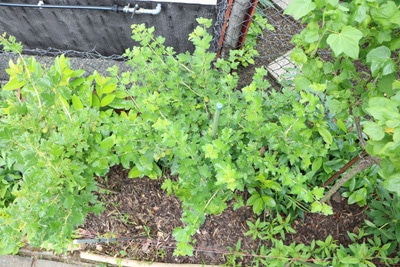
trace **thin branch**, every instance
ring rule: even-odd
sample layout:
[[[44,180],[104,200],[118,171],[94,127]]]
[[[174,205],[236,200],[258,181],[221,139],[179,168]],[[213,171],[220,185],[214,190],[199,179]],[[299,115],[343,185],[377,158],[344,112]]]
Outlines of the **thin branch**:
[[[355,121],[358,137],[361,143],[363,149],[365,148],[366,142],[364,138],[363,137],[362,129],[361,126],[360,121],[360,117],[355,117]]]
[[[105,186],[101,184],[97,183],[97,187],[104,190],[109,191],[113,193],[121,193],[121,192],[114,190]]]
[[[351,169],[338,181],[336,183],[325,195],[319,202],[324,203],[330,199],[332,195],[336,193],[342,185],[359,173],[367,169],[373,165],[374,163],[375,165],[375,159],[369,155],[361,159],[361,160],[354,164],[352,169]]]
[[[343,167],[328,179],[322,186],[323,187],[325,187],[331,183],[343,173],[345,172],[351,167],[359,160],[363,158],[367,154],[365,150],[364,149],[361,153],[352,159]]]

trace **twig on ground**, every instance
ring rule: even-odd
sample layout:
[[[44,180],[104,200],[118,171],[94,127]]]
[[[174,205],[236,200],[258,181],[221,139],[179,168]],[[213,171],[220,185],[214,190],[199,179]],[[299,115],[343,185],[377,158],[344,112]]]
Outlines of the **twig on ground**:
[[[120,193],[120,192],[109,188],[105,186],[98,183],[97,182],[97,187],[101,189],[115,193]]]
[[[358,161],[363,158],[367,154],[365,150],[364,149],[361,153],[352,159],[343,167],[328,179],[322,186],[323,187],[325,187],[331,183],[343,173],[345,172],[351,167]]]
[[[324,203],[328,201],[331,197],[334,194],[338,191],[341,186],[357,174],[365,170],[371,166],[376,163],[376,158],[375,160],[372,156],[368,155],[360,160],[354,164],[352,168],[347,172],[345,174],[341,179],[337,181],[335,185],[330,189],[320,201],[322,203]]]

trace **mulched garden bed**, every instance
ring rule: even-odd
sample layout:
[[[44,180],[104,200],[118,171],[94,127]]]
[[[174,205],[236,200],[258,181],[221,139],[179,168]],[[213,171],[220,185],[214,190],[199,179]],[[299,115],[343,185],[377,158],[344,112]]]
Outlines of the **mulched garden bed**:
[[[175,227],[182,226],[180,219],[182,210],[178,199],[173,196],[168,196],[165,191],[161,189],[162,180],[152,180],[148,178],[142,178],[134,179],[128,178],[128,171],[119,166],[112,168],[107,177],[98,178],[98,183],[111,191],[103,190],[98,195],[99,199],[105,204],[105,211],[99,216],[89,215],[81,229],[82,238],[109,237],[139,237],[135,240],[110,243],[100,243],[87,245],[84,250],[106,255],[151,261],[174,263],[223,264],[226,260],[226,254],[230,254],[228,248],[234,248],[239,240],[241,241],[241,251],[250,253],[257,250],[260,244],[258,240],[253,241],[250,236],[244,236],[248,230],[246,220],[254,221],[258,218],[247,206],[234,211],[230,202],[229,208],[219,215],[208,217],[205,222],[194,237],[197,241],[193,257],[176,257],[172,255],[175,247],[172,232]],[[298,233],[286,236],[286,243],[294,242],[308,244],[314,239],[325,240],[328,235],[332,235],[334,240],[345,246],[352,243],[346,232],[356,232],[362,225],[365,218],[364,210],[356,205],[347,205],[347,201],[339,198],[331,202],[334,210],[334,215],[326,216],[319,214],[305,214],[304,219],[297,218],[293,223],[293,227]],[[252,257],[244,257],[242,266],[251,266]]]
[[[256,221],[257,217],[248,206],[233,210],[233,202],[229,203],[228,208],[222,214],[215,216],[209,216],[194,237],[196,244],[193,257],[174,257],[173,252],[176,245],[172,236],[173,229],[183,224],[180,220],[182,211],[179,200],[173,196],[169,196],[161,188],[163,180],[152,180],[148,178],[134,179],[128,178],[128,171],[119,166],[114,166],[107,176],[97,178],[100,185],[105,188],[98,193],[98,197],[105,207],[104,212],[99,216],[89,215],[80,230],[81,238],[116,237],[137,237],[133,240],[109,243],[97,243],[86,245],[85,250],[96,254],[113,256],[124,258],[173,263],[225,264],[229,248],[234,249],[239,240],[241,244],[241,251],[250,253],[257,250],[261,244],[258,240],[254,241],[244,234],[249,230],[246,221]],[[297,234],[286,235],[285,243],[294,242],[308,244],[314,239],[323,240],[330,234],[338,244],[345,246],[351,243],[346,232],[357,232],[366,217],[363,209],[356,205],[347,205],[347,202],[339,197],[331,202],[334,212],[333,216],[326,216],[306,213],[303,219],[297,218],[292,225]],[[239,89],[251,82],[255,67],[266,66],[278,56],[275,51],[284,53],[293,47],[290,43],[291,36],[300,30],[301,26],[293,22],[289,23],[276,9],[265,9],[265,14],[276,29],[273,35],[263,36],[257,48],[260,53],[255,65],[239,70],[240,79]],[[106,68],[116,63],[123,69],[126,67],[123,62],[74,58],[71,62],[73,68],[85,68],[90,73],[96,69],[105,74]],[[0,58],[0,66],[2,70],[8,65],[8,56],[3,54]],[[252,257],[243,257],[243,266],[252,266]],[[269,76],[269,81],[274,89],[279,89],[280,85]],[[6,74],[2,72],[0,76],[0,80],[7,80]],[[39,61],[47,58],[39,57]],[[49,58],[49,64],[54,60]]]

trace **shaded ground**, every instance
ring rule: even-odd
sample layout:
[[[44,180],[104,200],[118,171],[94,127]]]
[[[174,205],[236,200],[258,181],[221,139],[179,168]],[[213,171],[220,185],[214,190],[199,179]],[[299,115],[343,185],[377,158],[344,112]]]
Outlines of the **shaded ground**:
[[[288,16],[283,16],[281,10],[270,7],[263,10],[263,17],[267,19],[269,24],[273,26],[274,30],[265,29],[262,36],[259,37],[256,48],[259,54],[255,59],[255,64],[239,70],[240,79],[239,84],[239,89],[249,84],[251,81],[256,68],[266,66],[273,62],[276,59],[292,49],[294,46],[291,42],[293,35],[300,32],[302,28],[302,25]],[[273,88],[277,90],[282,86],[269,74],[267,78]]]
[[[86,246],[86,250],[99,254],[145,260],[174,263],[191,263],[222,264],[226,262],[225,254],[229,253],[228,247],[234,248],[239,240],[241,241],[241,250],[245,252],[257,251],[260,241],[254,241],[244,235],[248,230],[246,220],[255,221],[257,217],[245,206],[233,212],[232,205],[220,215],[208,217],[203,225],[195,236],[197,242],[194,257],[174,257],[172,254],[175,247],[175,243],[171,235],[174,228],[182,225],[180,220],[181,210],[179,201],[174,196],[168,196],[161,188],[162,181],[145,178],[139,179],[133,179],[127,178],[128,171],[117,166],[112,168],[107,177],[98,179],[99,184],[113,191],[103,190],[99,195],[99,199],[107,206],[101,216],[89,215],[81,230],[82,238],[107,237],[137,237],[137,240],[112,243],[99,243]],[[293,235],[287,235],[286,243],[295,242],[309,244],[314,239],[324,240],[329,234],[341,244],[345,246],[350,242],[346,233],[356,231],[362,224],[365,217],[363,209],[355,205],[348,206],[345,201],[336,202],[332,201],[334,215],[329,217],[318,214],[306,214],[304,220],[298,218],[294,221],[293,226],[297,233]],[[251,256],[243,259],[244,266],[251,266]]]

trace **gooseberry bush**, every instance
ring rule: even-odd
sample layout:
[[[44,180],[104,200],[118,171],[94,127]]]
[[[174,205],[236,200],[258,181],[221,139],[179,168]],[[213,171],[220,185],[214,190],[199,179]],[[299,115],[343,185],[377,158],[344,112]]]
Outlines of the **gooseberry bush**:
[[[301,66],[301,71],[293,81],[294,87],[283,88],[278,92],[270,88],[264,67],[256,69],[252,82],[243,88],[238,88],[238,52],[227,59],[215,59],[215,53],[209,52],[211,37],[207,31],[211,24],[210,20],[198,19],[199,25],[189,37],[195,47],[194,52],[177,54],[172,48],[165,46],[163,37],[153,35],[154,29],[139,25],[132,25],[133,37],[140,45],[126,51],[127,63],[133,70],[121,73],[117,67],[110,69],[108,78],[95,72],[87,77],[82,70],[71,70],[68,59],[61,56],[55,59],[53,66],[46,68],[31,58],[20,56],[16,63],[11,61],[7,71],[11,79],[0,90],[1,203],[0,212],[0,253],[14,253],[25,240],[36,246],[50,247],[62,251],[70,240],[74,229],[82,223],[88,212],[101,212],[101,205],[93,195],[97,188],[94,176],[106,174],[110,166],[119,164],[128,169],[130,178],[148,177],[163,180],[162,188],[180,199],[183,207],[182,220],[185,226],[175,229],[173,234],[178,243],[174,255],[193,255],[193,236],[204,221],[206,216],[220,214],[233,199],[236,207],[247,204],[259,215],[268,211],[272,215],[281,213],[297,215],[309,210],[332,215],[332,208],[323,202],[324,188],[320,186],[351,159],[362,151],[362,144],[368,136],[366,151],[381,161],[379,172],[387,188],[396,191],[399,165],[397,161],[399,103],[398,58],[394,57],[394,51],[398,50],[398,16],[393,13],[395,2],[367,1],[338,2],[334,1],[293,0],[286,12],[308,24],[306,29],[293,39],[296,46],[291,58]],[[355,177],[348,186],[355,202],[365,201],[370,185],[376,181],[377,174],[372,170],[369,178]],[[21,47],[13,38],[3,35],[0,40],[5,50],[20,53]],[[336,261],[352,264],[354,259],[343,254],[353,252],[342,250]],[[276,242],[275,254],[283,253],[283,242]],[[214,120],[217,104],[222,105],[218,121]]]
[[[241,198],[241,192],[247,190],[251,196],[245,201],[258,215],[266,210],[287,211],[294,208],[298,202],[310,203],[318,209],[328,214],[332,212],[330,206],[317,202],[323,195],[323,189],[308,183],[321,166],[311,164],[315,158],[324,158],[332,141],[324,139],[321,135],[327,132],[324,127],[316,128],[309,127],[302,118],[297,117],[295,111],[313,116],[315,112],[311,107],[306,108],[297,101],[298,93],[286,88],[283,93],[267,90],[270,84],[265,80],[266,72],[263,68],[257,69],[251,84],[243,88],[237,88],[238,76],[233,70],[237,67],[236,60],[215,60],[215,54],[208,52],[211,37],[206,30],[211,21],[199,20],[200,25],[189,37],[195,45],[195,52],[176,55],[171,48],[164,47],[162,37],[152,37],[152,29],[147,29],[142,25],[133,26],[133,38],[142,44],[125,53],[133,71],[122,76],[120,82],[129,86],[127,91],[133,102],[128,113],[122,113],[121,118],[130,117],[137,126],[129,129],[128,139],[125,135],[116,139],[115,152],[122,155],[121,162],[127,168],[133,161],[130,177],[147,176],[156,178],[161,172],[160,166],[170,170],[171,177],[165,180],[162,187],[180,198],[183,206],[182,220],[186,227],[174,229],[174,237],[178,242],[176,254],[192,254],[191,238],[204,220],[206,215],[221,213],[227,206],[227,201]],[[223,105],[219,120],[217,137],[212,136],[212,124],[217,102]],[[323,116],[314,120],[322,124]],[[120,130],[116,125],[115,132],[128,130]],[[125,123],[117,123],[123,128]]]
[[[305,107],[298,101],[300,94],[287,88],[282,92],[268,91],[269,83],[265,80],[266,72],[263,68],[257,69],[252,83],[244,88],[237,88],[238,76],[233,70],[238,66],[235,58],[215,60],[215,54],[208,51],[211,38],[207,31],[211,21],[199,19],[199,25],[189,37],[195,47],[194,53],[176,54],[172,48],[164,46],[164,37],[153,37],[153,29],[140,25],[133,25],[133,38],[141,44],[126,51],[127,63],[133,70],[121,74],[117,68],[110,69],[110,77],[102,77],[96,72],[86,77],[83,70],[71,70],[68,59],[61,57],[56,58],[53,66],[45,68],[32,57],[27,59],[21,55],[16,62],[11,61],[7,71],[11,78],[1,91],[1,126],[2,168],[9,176],[1,175],[4,204],[1,208],[1,253],[15,252],[24,239],[35,245],[61,250],[69,242],[74,229],[82,223],[87,213],[92,211],[99,212],[102,208],[92,193],[97,190],[94,176],[106,174],[110,166],[118,164],[130,169],[129,176],[133,178],[146,176],[156,180],[168,171],[170,177],[165,180],[162,187],[169,193],[178,196],[182,202],[184,227],[175,229],[174,236],[178,243],[175,253],[179,255],[192,253],[193,236],[208,214],[220,214],[232,199],[238,200],[237,206],[245,201],[258,215],[267,210],[281,212],[295,209],[299,202],[310,203],[326,213],[331,213],[330,206],[317,202],[323,195],[323,189],[308,183],[320,167],[332,141],[324,127],[315,128],[308,126],[303,119],[296,116],[296,111],[315,118],[314,102]],[[3,35],[1,41],[4,49],[20,53],[21,47],[13,38]],[[212,135],[212,123],[217,103],[223,104],[216,135]],[[247,190],[250,194],[249,199],[242,200],[240,194]],[[323,125],[323,115],[314,120]],[[17,176],[13,179],[7,178],[15,172]]]

